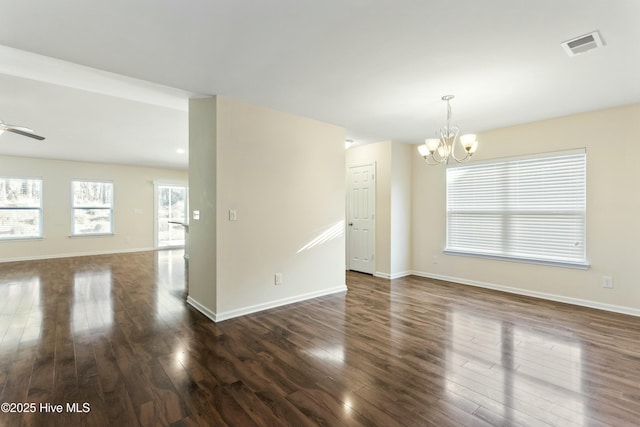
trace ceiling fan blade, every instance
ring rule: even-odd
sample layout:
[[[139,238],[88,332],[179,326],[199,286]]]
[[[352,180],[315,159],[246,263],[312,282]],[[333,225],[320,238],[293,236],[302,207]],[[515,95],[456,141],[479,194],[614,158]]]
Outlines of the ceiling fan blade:
[[[5,131],[14,133],[32,138],[36,139],[37,140],[43,140],[46,138],[35,134],[28,129],[25,132],[24,128],[10,127],[5,127]]]
[[[33,129],[27,127],[10,125],[8,124],[3,124],[2,127],[5,130],[10,129],[14,129],[25,132],[34,133]]]

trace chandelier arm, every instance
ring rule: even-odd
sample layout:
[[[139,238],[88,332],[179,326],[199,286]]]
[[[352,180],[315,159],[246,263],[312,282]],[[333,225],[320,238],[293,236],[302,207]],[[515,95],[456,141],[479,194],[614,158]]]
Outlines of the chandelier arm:
[[[456,140],[453,141],[453,143],[451,151],[451,156],[455,161],[459,163],[463,162],[469,158],[470,157],[470,153],[469,152],[465,150],[466,155],[462,158],[458,158],[455,153],[455,148],[456,144],[454,143],[459,142],[456,137]]]
[[[426,156],[424,156],[424,158],[427,164],[430,165],[438,165],[440,164],[445,160],[443,159],[439,161],[431,154],[431,153]],[[429,161],[429,159],[432,159],[432,161]]]
[[[430,151],[428,155],[424,157],[428,164],[433,165],[437,165],[442,163],[446,161],[447,159],[447,155],[443,156],[440,150],[444,143],[442,138],[440,138],[440,142],[438,146],[434,151]],[[429,158],[432,160],[431,162],[427,159]]]

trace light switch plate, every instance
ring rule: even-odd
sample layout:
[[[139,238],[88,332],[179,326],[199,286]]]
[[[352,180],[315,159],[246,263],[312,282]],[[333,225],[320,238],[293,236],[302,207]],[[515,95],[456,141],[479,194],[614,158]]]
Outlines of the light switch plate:
[[[193,216],[193,220],[199,220],[200,218],[200,211],[198,210],[194,210],[192,216]]]

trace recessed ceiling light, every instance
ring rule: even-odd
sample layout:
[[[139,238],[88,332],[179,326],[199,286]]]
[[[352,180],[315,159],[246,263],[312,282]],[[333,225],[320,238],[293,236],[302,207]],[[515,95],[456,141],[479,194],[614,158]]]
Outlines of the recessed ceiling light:
[[[185,149],[179,148],[177,150],[176,148],[176,153],[179,154],[184,154],[186,152]]]

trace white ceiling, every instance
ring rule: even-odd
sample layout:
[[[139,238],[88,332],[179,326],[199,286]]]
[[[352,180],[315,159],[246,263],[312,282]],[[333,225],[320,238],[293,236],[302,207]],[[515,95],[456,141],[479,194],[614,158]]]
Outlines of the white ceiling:
[[[0,120],[29,127],[48,138],[42,144],[7,132],[0,137],[0,153],[186,168],[187,155],[177,155],[174,149],[187,146],[187,99],[198,94],[218,94],[344,126],[349,138],[361,143],[391,139],[415,144],[432,135],[444,123],[446,111],[441,95],[456,94],[452,106],[455,120],[468,133],[614,106],[640,102],[640,1],[636,0],[483,0],[237,0],[113,0],[106,2],[79,0],[3,0],[0,26],[0,86]],[[567,57],[559,43],[598,29],[606,46],[577,57]]]

